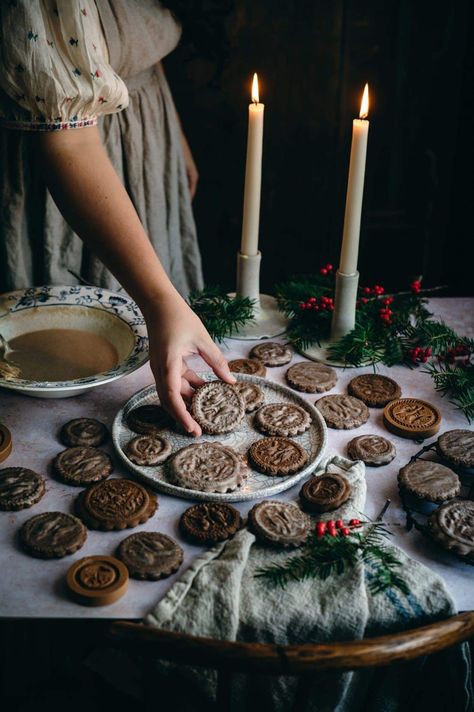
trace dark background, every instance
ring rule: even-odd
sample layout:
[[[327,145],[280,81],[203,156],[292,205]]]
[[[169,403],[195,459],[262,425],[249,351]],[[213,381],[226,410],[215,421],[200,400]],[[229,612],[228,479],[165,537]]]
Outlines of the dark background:
[[[370,125],[359,265],[362,284],[378,282],[391,289],[404,287],[417,274],[425,274],[425,286],[449,284],[448,294],[473,294],[472,259],[473,125],[469,98],[473,87],[473,2],[458,0],[448,3],[401,0],[242,0],[198,3],[209,15],[184,36],[183,42],[166,61],[166,72],[201,175],[195,207],[206,282],[234,288],[236,252],[240,243],[248,106],[252,73],[258,71],[265,118],[260,244],[263,255],[262,286],[266,292],[287,276],[315,271],[328,260],[337,267],[341,241],[352,122],[358,114],[364,82],[370,85]],[[192,31],[204,40],[193,43]],[[222,45],[228,41],[227,56]]]

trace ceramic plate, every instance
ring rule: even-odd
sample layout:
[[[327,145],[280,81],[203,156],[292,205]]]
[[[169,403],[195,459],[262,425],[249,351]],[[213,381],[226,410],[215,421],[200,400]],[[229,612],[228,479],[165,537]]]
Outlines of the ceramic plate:
[[[9,380],[0,377],[0,386],[38,397],[55,398],[77,395],[91,388],[117,379],[137,369],[148,360],[148,339],[144,319],[136,304],[126,295],[91,286],[45,286],[16,291],[0,295],[0,333],[7,341],[21,334],[41,329],[68,328],[90,331],[105,336],[118,351],[119,363],[113,369],[92,376],[66,381],[35,381],[18,378]]]
[[[251,469],[244,485],[239,489],[229,493],[205,493],[177,486],[169,482],[166,475],[166,464],[155,466],[139,466],[133,463],[127,458],[124,449],[128,441],[137,434],[127,426],[127,415],[133,409],[141,405],[159,403],[154,386],[149,386],[131,397],[119,411],[114,420],[112,431],[113,442],[116,450],[126,467],[153,488],[185,499],[228,502],[245,501],[277,494],[291,487],[312,473],[323,454],[327,443],[327,431],[325,423],[317,409],[289,388],[258,377],[241,374],[234,374],[238,380],[253,382],[259,385],[264,391],[266,404],[276,402],[294,403],[303,407],[311,416],[311,428],[303,434],[293,438],[305,448],[309,455],[308,465],[298,473],[283,477],[266,475]],[[205,435],[200,438],[195,439],[170,429],[161,432],[170,440],[174,452],[191,443],[205,441],[218,441],[235,449],[239,453],[245,456],[250,445],[257,439],[265,437],[251,425],[255,414],[246,414],[243,422],[236,431],[221,435]],[[215,380],[214,373],[200,374],[206,380]]]

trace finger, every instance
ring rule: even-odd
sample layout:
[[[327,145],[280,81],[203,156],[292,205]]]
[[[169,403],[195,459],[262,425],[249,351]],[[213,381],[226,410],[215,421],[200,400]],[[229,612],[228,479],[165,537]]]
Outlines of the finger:
[[[230,370],[227,362],[219,348],[210,340],[209,341],[201,345],[198,349],[200,355],[213,370],[217,376],[228,383],[232,384],[236,383],[236,379]]]
[[[201,428],[194,420],[186,408],[181,392],[181,369],[182,359],[179,355],[178,357],[168,357],[160,378],[161,383],[156,385],[161,386],[159,394],[164,406],[183,428],[189,433],[197,436],[201,435]]]
[[[191,369],[187,369],[182,377],[194,388],[198,388],[206,382],[200,377]]]
[[[194,390],[189,383],[184,377],[182,377],[181,382],[181,395],[185,400],[190,401],[194,393]]]

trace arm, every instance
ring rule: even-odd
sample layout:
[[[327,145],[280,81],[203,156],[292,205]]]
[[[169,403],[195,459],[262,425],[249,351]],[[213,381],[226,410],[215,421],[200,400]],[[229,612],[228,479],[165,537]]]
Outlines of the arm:
[[[203,382],[185,363],[185,357],[194,353],[200,354],[219,377],[231,384],[235,381],[221,352],[212,341],[202,323],[171,284],[143,228],[127,193],[108,158],[96,127],[82,129],[40,134],[40,143],[44,173],[49,190],[65,218],[90,249],[103,261],[138,304],[146,320],[150,342],[150,362],[161,402],[189,433],[201,435],[200,428],[187,411],[183,399],[192,395],[193,389]]]

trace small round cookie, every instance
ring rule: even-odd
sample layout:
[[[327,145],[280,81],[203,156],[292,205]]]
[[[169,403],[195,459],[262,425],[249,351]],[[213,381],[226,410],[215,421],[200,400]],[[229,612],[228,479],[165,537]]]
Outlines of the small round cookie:
[[[20,530],[20,540],[24,549],[31,555],[40,558],[60,558],[73,553],[80,549],[86,541],[87,531],[82,522],[75,516],[61,512],[45,512],[34,516],[24,522]]]
[[[429,403],[420,399],[414,398],[401,398],[389,402],[385,407],[383,413],[383,421],[386,428],[398,436],[417,440],[431,437],[438,432],[441,421],[441,413],[436,407]]]
[[[256,441],[250,446],[249,453],[250,459],[257,470],[266,474],[274,476],[286,476],[297,472],[303,468],[306,464],[308,459],[308,455],[305,449],[295,441],[285,437],[267,437]]]
[[[30,507],[39,501],[43,496],[45,492],[45,478],[30,469],[19,467],[13,467],[0,470],[0,511],[15,511]]]
[[[170,415],[159,405],[155,404],[149,404],[140,406],[130,411],[127,416],[127,424],[130,429],[141,434],[150,434],[167,428],[173,426],[174,422]]]
[[[441,457],[454,465],[466,468],[470,468],[474,467],[474,431],[465,429],[455,429],[446,432],[439,436],[437,443],[437,450]]]
[[[266,376],[266,369],[264,365],[260,360],[253,358],[241,358],[228,361],[228,365],[231,372],[264,377]]]
[[[351,488],[350,484],[346,478],[336,473],[325,473],[321,475],[311,477],[302,487],[299,493],[300,498],[303,508],[311,512],[322,513],[332,511],[338,508],[348,500],[351,494]]]
[[[429,519],[429,528],[432,538],[445,548],[466,559],[469,563],[474,564],[474,500],[456,500],[442,505],[433,512]]]
[[[97,447],[105,443],[108,437],[108,432],[106,426],[101,422],[95,419],[89,418],[76,418],[63,425],[60,432],[60,439],[65,445],[70,447],[77,446]]]
[[[282,344],[275,342],[262,342],[253,347],[248,355],[251,358],[259,359],[265,366],[272,367],[282,366],[290,362],[293,356],[293,352],[288,345]]]
[[[214,544],[231,538],[238,530],[241,526],[242,521],[239,511],[230,505],[225,503],[203,502],[187,508],[181,517],[179,525],[181,531],[185,537],[195,543],[202,544]]]
[[[128,587],[129,576],[126,566],[120,561],[114,557],[102,555],[96,555],[83,558],[72,564],[67,573],[66,582],[70,592],[76,601],[82,604],[94,606],[108,605],[120,599],[125,593]]]
[[[392,461],[396,456],[396,448],[390,441],[383,437],[375,434],[368,434],[355,437],[347,444],[347,452],[349,457],[353,460],[362,460],[366,465],[377,467],[385,465]]]
[[[400,469],[398,477],[399,485],[403,487],[406,491],[419,498],[427,500],[431,502],[443,502],[457,496],[460,492],[461,484],[458,476],[450,469],[436,462],[420,459],[412,462]]]
[[[299,391],[309,393],[319,393],[327,391],[333,388],[337,381],[337,375],[335,370],[328,366],[318,363],[304,361],[291,366],[286,372],[286,379],[290,386]]]
[[[349,394],[360,399],[368,406],[379,408],[383,407],[392,400],[400,398],[401,394],[401,387],[392,379],[380,374],[369,373],[357,376],[350,381],[348,385],[348,390]]]
[[[246,413],[252,412],[256,410],[264,403],[265,397],[263,390],[255,383],[244,381],[237,381],[234,387],[239,393],[243,399]]]
[[[222,446],[220,443],[202,442],[189,445],[176,452],[169,461],[168,472],[169,477],[172,482],[184,488],[206,492],[230,492],[241,486],[247,476],[247,469],[241,457],[230,448]]]
[[[125,448],[125,452],[128,458],[137,465],[144,466],[153,466],[162,463],[168,458],[172,451],[172,447],[169,441],[162,436],[155,433],[148,435],[139,435],[128,442]]]
[[[89,528],[110,531],[134,527],[147,521],[155,512],[158,506],[157,498],[141,485],[133,481],[125,479],[109,479],[94,485],[80,493],[76,501],[77,513]]]
[[[142,580],[158,580],[169,576],[177,571],[183,562],[183,550],[172,538],[160,532],[140,532],[130,535],[121,542],[117,551],[118,558],[125,564],[131,577]]]
[[[266,500],[253,506],[248,515],[248,523],[251,530],[261,542],[277,546],[287,547],[298,546],[306,540],[311,528],[311,519],[296,504],[282,501]]]
[[[58,478],[71,485],[76,486],[84,486],[104,480],[112,473],[113,467],[111,457],[106,453],[98,449],[92,447],[76,446],[67,449],[59,453],[54,459],[52,465],[53,472]]]
[[[218,380],[214,380],[206,383],[196,389],[193,395],[191,405],[191,415],[201,427],[204,433],[213,434],[219,434],[231,432],[238,426],[244,417],[245,409],[244,401],[238,391],[231,385]]]
[[[257,428],[262,432],[268,435],[287,436],[294,436],[302,433],[309,429],[311,422],[310,414],[302,407],[298,405],[289,403],[273,403],[261,407],[257,412],[254,418],[254,422]]]
[[[329,427],[337,429],[351,429],[356,428],[364,424],[369,419],[369,411],[366,405],[362,401],[355,397],[343,394],[336,394],[321,397],[315,404]]]

